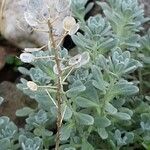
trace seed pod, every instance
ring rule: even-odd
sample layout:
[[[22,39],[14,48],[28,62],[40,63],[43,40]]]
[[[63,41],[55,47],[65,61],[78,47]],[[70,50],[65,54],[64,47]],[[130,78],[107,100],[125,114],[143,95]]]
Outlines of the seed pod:
[[[24,51],[27,52],[35,52],[41,50],[41,48],[25,48]]]
[[[81,59],[81,54],[79,54],[71,58],[70,59],[68,63],[70,63],[68,64],[72,66],[77,64],[80,63]]]
[[[80,61],[81,66],[87,64],[88,63],[90,59],[90,55],[89,52],[84,52],[80,55],[82,56],[81,59],[81,63]]]
[[[28,81],[27,83],[27,87],[32,91],[37,91],[38,87],[37,84],[32,81]]]
[[[58,69],[56,63],[53,67],[53,72],[56,74],[58,74]],[[63,70],[65,67],[62,63],[60,67],[62,67],[59,69]]]
[[[79,54],[71,58],[70,59],[68,63],[70,64],[68,65],[75,66],[73,67],[78,68],[88,63],[90,59],[90,56],[88,52],[84,52],[81,54]]]
[[[29,53],[22,53],[20,56],[21,61],[25,63],[30,63],[34,61],[35,57],[35,56]]]
[[[76,20],[71,16],[69,16],[65,17],[65,19],[63,21],[63,26],[64,30],[69,32],[76,24]]]

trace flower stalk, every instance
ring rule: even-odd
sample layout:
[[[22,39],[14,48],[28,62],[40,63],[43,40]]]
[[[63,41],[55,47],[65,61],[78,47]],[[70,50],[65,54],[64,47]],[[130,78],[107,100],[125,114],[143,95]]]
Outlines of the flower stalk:
[[[52,25],[50,21],[51,20],[48,20],[49,34],[49,40],[53,49],[54,49],[54,53],[55,57],[54,60],[55,58],[56,66],[58,71],[57,78],[57,90],[56,94],[57,104],[57,128],[56,141],[55,150],[59,150],[60,138],[60,133],[62,122],[62,118],[61,109],[62,99],[61,95],[63,88],[61,82],[62,84],[62,74],[61,65],[59,57],[59,49],[55,42],[52,30]]]

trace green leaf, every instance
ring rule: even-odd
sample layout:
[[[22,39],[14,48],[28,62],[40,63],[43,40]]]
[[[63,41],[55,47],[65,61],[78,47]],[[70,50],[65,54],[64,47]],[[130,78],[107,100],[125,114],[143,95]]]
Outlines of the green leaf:
[[[90,101],[89,99],[81,97],[77,97],[75,100],[75,101],[79,106],[85,108],[92,107],[96,107],[99,105],[94,102],[95,101]]]
[[[130,120],[131,118],[131,116],[129,114],[120,112],[116,112],[118,113],[113,114],[113,116],[121,120]]]
[[[30,74],[29,70],[24,67],[18,67],[18,71],[23,74],[25,75],[29,75]]]
[[[35,128],[34,133],[35,135],[40,137],[41,136],[46,137],[44,136],[49,137],[53,135],[53,134],[54,133],[44,128]]]
[[[97,89],[96,90],[94,86],[92,86],[92,82],[90,81],[85,84],[86,88],[87,89],[83,92],[82,92],[81,96],[85,98],[90,100],[91,101],[92,101],[97,104],[99,104],[99,97]]]
[[[124,96],[130,95],[128,96],[138,93],[139,90],[137,86],[133,85],[133,83],[131,82],[129,82],[125,80],[120,80],[118,83],[117,82],[113,88],[112,92],[116,95],[126,95]]]
[[[62,104],[61,107],[61,113],[64,114],[63,120],[67,121],[71,118],[73,113],[71,109],[69,108],[70,107],[65,104]],[[56,117],[57,117],[57,110],[56,106],[54,106],[49,109],[51,109],[51,113]]]
[[[66,105],[65,115],[64,113],[64,118],[63,119],[67,121],[68,120],[72,117],[72,110],[67,106]],[[63,110],[64,112],[65,107]]]
[[[111,125],[111,122],[108,118],[104,117],[98,116],[94,118],[94,125],[98,128],[103,128],[107,127]]]
[[[16,111],[16,116],[20,117],[24,117],[29,115],[30,114],[34,112],[34,110],[28,107],[25,107]]]
[[[134,133],[132,132],[128,132],[125,134],[126,140],[127,145],[128,144],[133,142],[134,137]]]
[[[34,136],[33,138],[29,137],[31,138],[28,138],[22,134],[22,135],[19,136],[19,142],[23,150],[27,150],[28,149],[32,150],[36,150],[40,149],[38,150],[42,149],[43,146],[41,145],[43,145],[42,140],[41,138],[37,137]]]
[[[68,97],[74,97],[78,95],[80,93],[86,90],[86,88],[81,81],[80,82],[79,80],[75,82],[70,89],[66,92]]]
[[[85,140],[84,139],[81,147],[81,150],[94,150],[94,147],[87,141]]]
[[[96,67],[98,66],[93,65],[91,68],[94,80],[92,80],[92,82],[93,86],[102,91],[105,91],[106,87],[108,84],[103,80],[103,76],[101,71],[100,68]]]
[[[107,102],[105,106],[105,109],[108,113],[113,114],[117,113],[117,109],[111,104]]]
[[[129,114],[131,117],[133,115],[133,111],[128,108],[124,107],[122,107],[118,110],[121,112]]]
[[[126,145],[133,142],[134,137],[134,133],[132,132],[121,132],[121,131],[117,129],[115,132],[114,137],[117,142],[117,145],[120,146]]]
[[[0,140],[0,145],[1,145],[0,149],[3,150],[11,150],[11,143],[9,139],[5,138],[4,138]]]
[[[71,147],[67,148],[63,149],[65,150],[77,150],[75,148]]]
[[[108,134],[105,128],[98,128],[97,131],[100,136],[103,140],[108,138]]]
[[[79,113],[74,113],[75,116],[78,122],[83,125],[93,125],[94,123],[94,118],[90,115],[81,113],[77,112]]]
[[[60,139],[61,141],[65,141],[68,140],[72,131],[72,129],[70,125],[71,124],[62,126],[60,134]]]

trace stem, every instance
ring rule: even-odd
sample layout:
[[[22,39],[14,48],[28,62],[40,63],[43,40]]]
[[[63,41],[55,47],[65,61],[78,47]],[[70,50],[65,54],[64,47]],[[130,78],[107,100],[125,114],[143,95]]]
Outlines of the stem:
[[[56,107],[57,109],[58,107],[55,101],[50,94],[46,88],[46,91],[49,97],[52,101],[53,103]]]
[[[60,133],[62,121],[61,122],[62,118],[61,109],[62,100],[61,93],[63,88],[61,82],[62,78],[62,74],[60,61],[62,61],[59,58],[59,50],[54,40],[53,34],[52,31],[52,25],[50,21],[51,20],[48,20],[49,34],[49,39],[51,43],[52,48],[54,48],[54,52],[55,58],[54,58],[56,63],[58,72],[57,77],[57,91],[56,96],[58,109],[57,107],[57,128],[56,141],[55,150],[59,150],[60,138]]]
[[[138,70],[139,81],[140,81],[139,88],[139,92],[142,96],[143,83],[142,74],[141,69]]]
[[[114,78],[110,79],[110,86],[103,99],[102,100],[101,114],[103,116],[105,116],[105,106],[107,102],[111,101],[114,97],[114,94],[113,96],[111,92],[116,81],[116,79],[112,79]]]

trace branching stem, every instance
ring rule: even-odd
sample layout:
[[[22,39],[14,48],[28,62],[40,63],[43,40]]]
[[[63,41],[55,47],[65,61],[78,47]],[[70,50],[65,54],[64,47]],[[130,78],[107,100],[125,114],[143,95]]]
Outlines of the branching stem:
[[[62,99],[61,94],[63,90],[62,83],[61,85],[62,81],[62,77],[61,62],[60,62],[61,60],[59,58],[59,49],[55,42],[52,30],[52,25],[50,21],[51,20],[48,20],[49,34],[49,39],[51,43],[51,45],[54,50],[55,60],[58,72],[57,77],[57,91],[56,96],[58,109],[57,107],[57,128],[56,141],[55,150],[59,150],[60,138],[60,133],[62,122],[62,118],[61,109]]]

